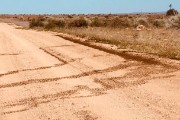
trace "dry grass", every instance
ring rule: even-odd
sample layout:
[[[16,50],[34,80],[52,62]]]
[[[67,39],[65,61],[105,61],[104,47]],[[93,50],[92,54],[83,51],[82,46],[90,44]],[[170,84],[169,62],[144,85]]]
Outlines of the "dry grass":
[[[120,29],[100,28],[73,28],[69,29],[59,29],[54,31],[75,35],[79,37],[86,38],[90,40],[95,42],[99,42],[116,45],[120,49],[128,49],[135,50],[138,52],[148,53],[155,54],[160,56],[167,57],[173,59],[180,59],[180,30],[170,29],[154,29],[151,31],[138,31],[131,29]]]

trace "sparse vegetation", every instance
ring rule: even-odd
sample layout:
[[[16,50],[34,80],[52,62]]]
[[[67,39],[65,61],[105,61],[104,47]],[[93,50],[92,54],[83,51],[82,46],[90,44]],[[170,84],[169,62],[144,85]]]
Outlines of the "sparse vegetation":
[[[56,16],[38,16],[37,19],[32,19],[32,18],[28,16],[23,18],[31,21],[30,28],[35,27],[43,27],[48,30],[56,28],[62,28],[66,27],[67,28],[86,27],[97,27],[116,28],[122,29],[127,28],[131,28],[131,29],[135,28],[139,25],[143,25],[147,27],[148,28],[156,27],[157,28],[166,28],[167,22],[169,17],[168,17],[164,14],[150,15],[152,14],[146,15],[138,15],[140,14],[134,15],[113,15],[111,14],[107,15],[59,15],[62,17]],[[172,20],[171,23],[172,24],[179,21]],[[177,16],[173,16],[171,17],[175,17]]]
[[[179,31],[178,30],[174,30],[156,29],[152,31],[143,31],[139,32],[132,29],[127,30],[123,29],[95,28],[75,28],[71,29],[60,29],[56,32],[66,33],[80,37],[84,37],[87,38],[91,41],[103,43],[110,44],[118,46],[119,49],[123,49],[136,50],[137,52],[141,52],[155,54],[161,56],[170,58],[175,59],[180,59],[180,40],[179,42],[180,35],[177,35]]]

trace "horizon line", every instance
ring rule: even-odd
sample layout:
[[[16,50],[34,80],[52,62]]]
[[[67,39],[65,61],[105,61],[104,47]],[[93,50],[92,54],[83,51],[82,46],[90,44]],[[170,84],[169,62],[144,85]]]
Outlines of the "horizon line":
[[[112,14],[113,16],[113,14],[117,15],[120,14],[118,15],[132,14],[163,14],[167,12],[165,11],[161,12],[136,12],[122,13],[0,13],[0,15],[97,15],[101,14],[104,15]]]

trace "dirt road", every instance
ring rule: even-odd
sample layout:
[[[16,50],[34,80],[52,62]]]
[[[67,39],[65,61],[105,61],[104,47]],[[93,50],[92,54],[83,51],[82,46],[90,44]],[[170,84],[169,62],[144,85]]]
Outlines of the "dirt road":
[[[21,30],[4,23],[0,23],[0,104],[0,120],[180,120],[180,72],[178,66],[140,61],[133,59],[128,59],[75,43],[69,41],[56,36],[56,33],[44,32],[39,32],[31,30]]]

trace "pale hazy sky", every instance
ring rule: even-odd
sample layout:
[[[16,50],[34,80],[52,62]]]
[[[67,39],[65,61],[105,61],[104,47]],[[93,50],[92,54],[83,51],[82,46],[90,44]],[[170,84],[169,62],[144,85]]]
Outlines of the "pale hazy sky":
[[[123,13],[144,12],[160,12],[165,11],[170,8],[168,7],[170,3],[172,3],[174,8],[178,10],[180,10],[180,0],[1,0],[0,5],[0,14],[80,14],[97,13],[95,14],[102,13]]]

